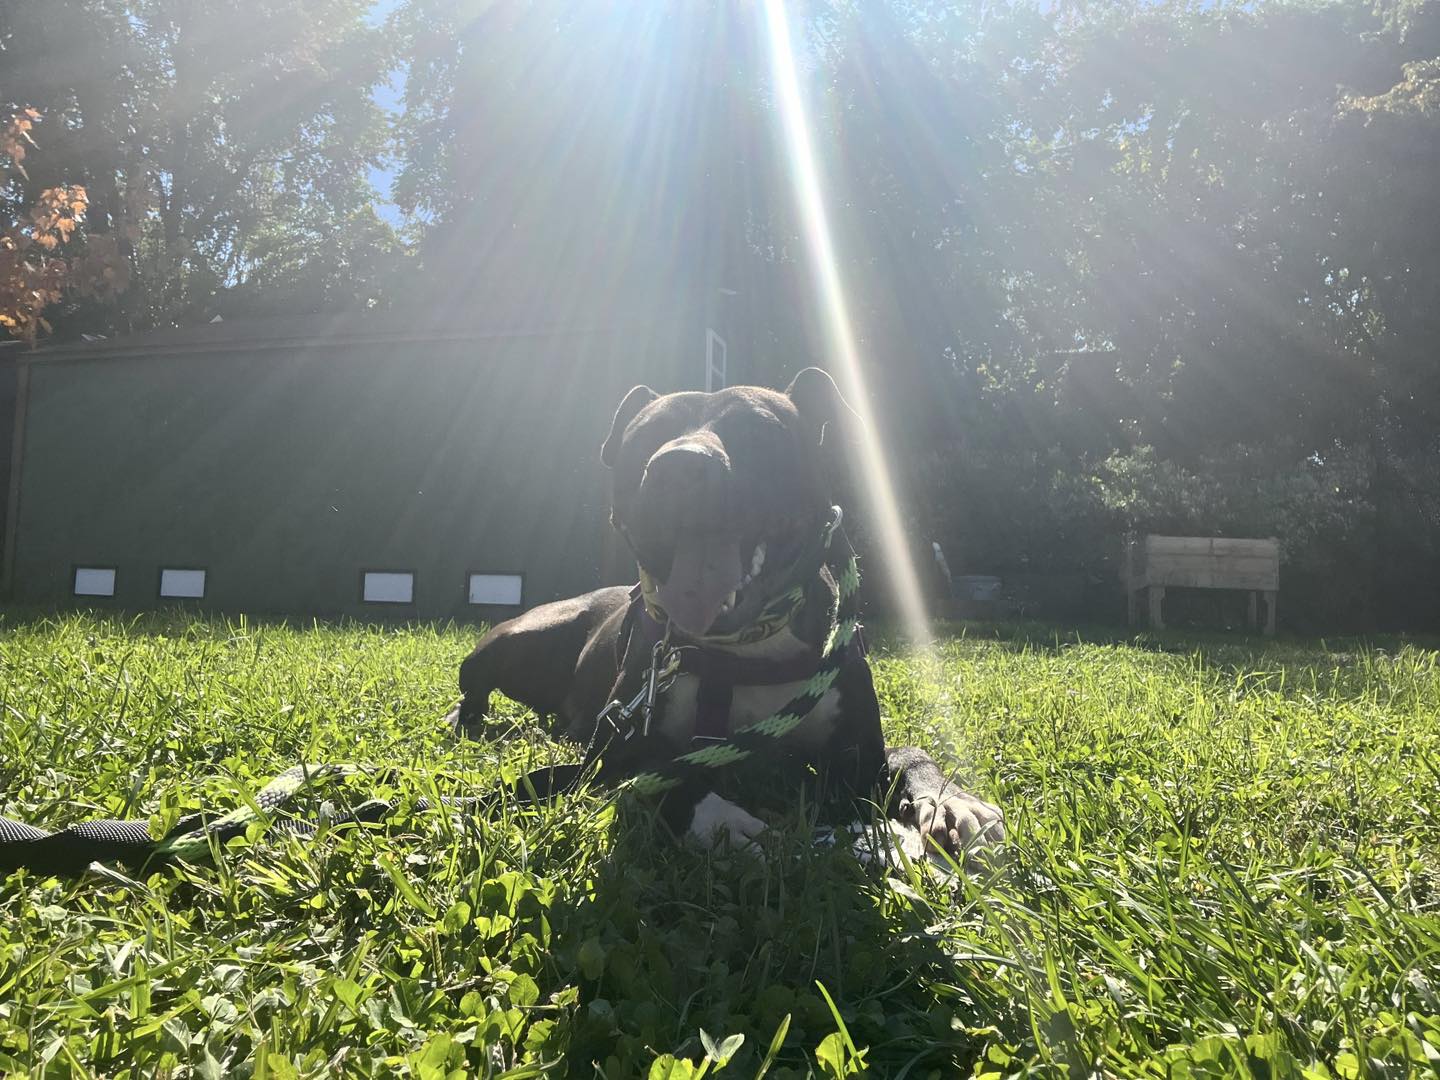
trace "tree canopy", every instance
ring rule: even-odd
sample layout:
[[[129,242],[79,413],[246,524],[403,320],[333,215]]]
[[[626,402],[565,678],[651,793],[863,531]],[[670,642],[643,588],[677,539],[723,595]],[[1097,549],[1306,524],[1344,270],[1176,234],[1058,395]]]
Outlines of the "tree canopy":
[[[365,21],[368,5],[360,0],[262,0],[240,4],[217,0],[8,0],[1,26],[0,108],[35,110],[44,120],[23,176],[11,176],[0,205],[10,218],[24,213],[40,191],[62,184],[81,184],[91,197],[81,237],[85,246],[115,248],[130,270],[128,286],[100,308],[77,303],[62,317],[67,328],[103,331],[193,321],[212,312],[219,296],[268,293],[295,307],[376,298],[382,283],[377,263],[396,241],[377,216],[366,168],[380,162],[389,136],[372,92],[392,64],[385,34]]]

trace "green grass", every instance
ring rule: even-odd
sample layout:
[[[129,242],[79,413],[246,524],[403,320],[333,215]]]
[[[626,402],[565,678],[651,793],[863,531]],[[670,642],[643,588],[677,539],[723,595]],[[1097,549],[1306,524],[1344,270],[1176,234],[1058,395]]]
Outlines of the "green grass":
[[[387,827],[335,829],[315,840],[237,840],[214,867],[166,868],[138,885],[14,877],[0,885],[0,1072],[34,1076],[603,1075],[690,1077],[733,1052],[721,1075],[839,1075],[867,1066],[873,1075],[1430,1076],[1440,1051],[1440,658],[1426,647],[1173,638],[1094,643],[1016,635],[944,637],[936,661],[877,650],[876,674],[891,737],[932,747],[1009,815],[1007,859],[950,887],[921,874],[889,879],[838,851],[814,850],[801,823],[776,829],[766,861],[663,844],[643,810],[587,793],[551,806],[459,822],[441,810],[404,812]],[[157,831],[193,806],[233,806],[277,771],[300,760],[370,762],[386,767],[363,782],[337,781],[312,796],[343,806],[377,793],[402,799],[491,789],[503,773],[563,755],[516,710],[496,721],[495,740],[451,746],[437,729],[473,630],[279,626],[159,617],[136,622],[77,616],[0,622],[0,814],[53,826],[94,816],[151,815]]]

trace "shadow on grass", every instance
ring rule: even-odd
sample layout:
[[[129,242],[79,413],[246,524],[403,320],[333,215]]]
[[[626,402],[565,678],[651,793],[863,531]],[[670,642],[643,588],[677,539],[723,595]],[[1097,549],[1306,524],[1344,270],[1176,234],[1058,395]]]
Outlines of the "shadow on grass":
[[[643,807],[623,804],[612,849],[580,903],[556,912],[555,975],[562,981],[578,980],[581,991],[567,1054],[570,1076],[644,1076],[659,1047],[696,1061],[705,1057],[701,1029],[717,1044],[737,1033],[746,1037],[730,1068],[738,1075],[753,1075],[788,1015],[789,1021],[778,1063],[805,1075],[813,1066],[815,1049],[841,1027],[819,987],[830,995],[855,1045],[869,1050],[865,1061],[877,1075],[895,1075],[904,1069],[969,1071],[986,1044],[970,1033],[982,1023],[1023,1024],[1013,1002],[989,994],[983,974],[968,973],[940,948],[931,925],[945,904],[932,905],[915,889],[888,884],[880,868],[862,865],[847,849],[816,849],[811,828],[800,819],[783,822],[767,835],[765,859],[727,850],[708,852],[674,841]]]

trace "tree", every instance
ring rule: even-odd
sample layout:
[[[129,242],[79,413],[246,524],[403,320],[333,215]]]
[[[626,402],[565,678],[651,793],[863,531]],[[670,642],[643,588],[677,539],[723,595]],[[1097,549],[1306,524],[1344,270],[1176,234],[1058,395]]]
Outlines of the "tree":
[[[60,185],[39,190],[34,203],[0,229],[0,328],[33,345],[39,333],[50,329],[43,312],[61,299],[68,287],[94,293],[113,290],[123,279],[123,270],[97,250],[85,259],[67,258],[71,239],[82,222],[88,205],[88,195],[81,185]],[[15,113],[0,132],[0,187],[9,188],[15,179],[28,179],[23,162],[35,144],[30,132],[42,117],[35,109],[28,109]]]
[[[718,0],[688,4],[638,5],[622,2],[489,4],[450,0],[410,0],[396,13],[395,30],[409,63],[396,198],[427,222],[420,246],[432,287],[443,295],[484,296],[488,308],[527,316],[542,305],[554,320],[580,322],[633,306],[641,293],[655,297],[694,281],[713,281],[720,267],[743,257],[758,184],[761,94],[752,13]]]
[[[383,154],[387,132],[371,92],[391,63],[382,32],[367,24],[364,0],[268,0],[238,5],[219,0],[10,0],[5,21],[3,106],[37,108],[53,121],[51,135],[34,155],[17,195],[24,203],[61,181],[82,184],[90,196],[90,212],[76,238],[88,248],[112,246],[131,268],[131,282],[115,303],[96,305],[74,296],[65,315],[68,330],[137,328],[197,318],[212,310],[217,296],[234,289],[278,295],[295,281],[277,266],[303,252],[309,281],[328,282],[309,303],[376,299],[375,282],[357,286],[348,268],[394,251],[394,239],[375,216],[367,171]]]

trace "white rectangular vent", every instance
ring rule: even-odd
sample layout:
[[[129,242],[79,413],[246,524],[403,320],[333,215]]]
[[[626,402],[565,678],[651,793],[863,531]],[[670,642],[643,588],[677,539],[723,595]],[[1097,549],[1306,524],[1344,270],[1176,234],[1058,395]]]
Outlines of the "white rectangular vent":
[[[488,574],[474,573],[469,576],[468,593],[468,603],[479,605],[493,605],[518,606],[522,603],[523,575],[507,574]]]
[[[116,572],[115,568],[87,567],[76,567],[74,579],[74,594],[78,596],[113,596],[115,592]]]
[[[363,598],[365,602],[406,604],[413,603],[414,577],[413,572],[365,572],[363,578]]]
[[[206,570],[200,569],[162,568],[160,580],[160,597],[165,598],[204,598],[206,583]]]

